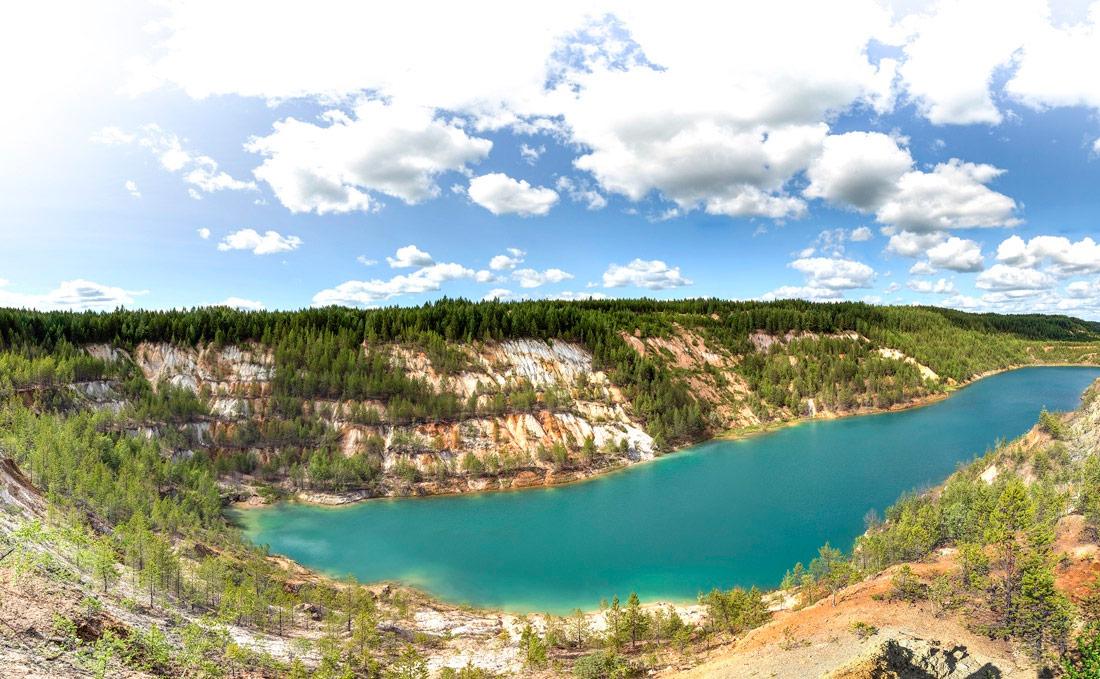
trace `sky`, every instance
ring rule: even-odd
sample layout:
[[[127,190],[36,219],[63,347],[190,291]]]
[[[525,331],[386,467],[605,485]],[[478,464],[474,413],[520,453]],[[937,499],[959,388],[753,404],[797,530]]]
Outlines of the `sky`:
[[[44,309],[174,308],[221,304],[247,309],[416,305],[445,296],[484,299],[684,298],[854,300],[883,304],[930,304],[974,311],[1063,313],[1100,321],[1100,2],[713,2],[397,3],[198,1],[185,2],[25,3],[4,9],[0,44],[0,305]]]

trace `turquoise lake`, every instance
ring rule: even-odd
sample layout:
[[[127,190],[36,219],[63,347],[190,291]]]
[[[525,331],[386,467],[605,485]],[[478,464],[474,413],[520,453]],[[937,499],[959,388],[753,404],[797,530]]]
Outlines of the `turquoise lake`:
[[[373,500],[342,508],[323,508],[293,503],[232,513],[251,540],[332,576],[352,573],[361,581],[395,580],[420,587],[447,601],[524,612],[566,613],[576,607],[589,610],[616,593],[623,600],[633,589],[644,600],[693,600],[700,590],[738,585],[773,587],[796,561],[808,562],[826,540],[846,550],[864,529],[863,518],[872,507],[881,512],[905,490],[941,483],[955,468],[1005,437],[1014,438],[1031,428],[1041,409],[1068,410],[1078,406],[1080,394],[1100,373],[1096,367],[1025,368],[985,378],[932,405],[899,412],[806,423],[743,439],[710,441],[666,457],[584,482],[567,486],[448,497]]]

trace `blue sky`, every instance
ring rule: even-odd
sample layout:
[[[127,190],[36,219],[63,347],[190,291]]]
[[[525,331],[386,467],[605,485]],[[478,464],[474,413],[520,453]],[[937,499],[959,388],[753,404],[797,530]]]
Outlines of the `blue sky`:
[[[373,8],[333,1],[294,5],[260,3],[112,4],[111,9],[46,3],[22,10],[0,30],[0,59],[19,65],[0,74],[8,103],[0,116],[0,304],[44,308],[174,307],[226,303],[246,308],[418,304],[444,295],[483,298],[683,297],[848,299],[1011,312],[1043,311],[1100,319],[1100,85],[1091,73],[1100,61],[1100,3],[852,3],[841,9],[800,2],[747,4],[716,11],[709,3],[685,3],[675,18],[644,3],[562,3],[543,8],[481,2],[475,11],[432,5]]]

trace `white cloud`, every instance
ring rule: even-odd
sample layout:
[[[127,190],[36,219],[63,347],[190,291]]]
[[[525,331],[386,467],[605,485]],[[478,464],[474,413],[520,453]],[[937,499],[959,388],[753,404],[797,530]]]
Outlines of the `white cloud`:
[[[847,242],[865,242],[874,236],[868,227],[860,227],[852,230],[841,228],[821,231],[809,247],[805,248],[798,253],[799,258],[805,258],[812,257],[815,253],[820,252],[836,257],[842,256],[845,250]]]
[[[503,302],[528,300],[532,298],[527,294],[517,294],[507,289],[497,288],[489,291],[482,299],[482,301],[491,301],[495,300]]]
[[[788,265],[806,276],[806,288],[833,290],[833,291],[860,288],[869,288],[876,279],[878,274],[869,266],[859,261],[833,258],[815,257],[796,259]]]
[[[844,296],[834,289],[808,286],[794,286],[784,285],[762,295],[762,299],[766,301],[781,299],[803,299],[817,301],[842,301]]]
[[[934,268],[928,261],[917,261],[909,270],[909,275],[933,275],[938,273],[938,269]]]
[[[427,267],[435,263],[431,255],[426,252],[420,250],[414,245],[411,244],[400,248],[396,251],[395,257],[387,257],[386,259],[391,268]]]
[[[131,196],[140,198],[141,194],[135,182],[131,180],[127,180],[125,183],[125,187]]]
[[[351,280],[330,289],[323,290],[314,295],[313,302],[315,306],[337,305],[367,307],[396,296],[438,291],[444,282],[475,277],[475,272],[456,263],[439,263],[427,266],[407,275],[398,275],[388,280],[374,279],[370,281],[359,281]]]
[[[259,170],[291,210],[329,212],[372,209],[374,191],[415,203],[438,194],[437,174],[465,169],[486,155],[489,142],[469,132],[510,128],[513,132],[553,134],[565,149],[580,149],[574,167],[591,175],[592,188],[561,192],[596,209],[610,192],[635,201],[650,195],[673,203],[682,213],[694,209],[736,217],[796,218],[805,214],[812,195],[875,214],[880,223],[915,230],[1012,225],[1016,203],[986,186],[999,171],[955,159],[930,169],[915,169],[909,151],[863,131],[867,165],[817,160],[853,140],[833,141],[828,125],[839,114],[862,107],[887,114],[898,97],[912,102],[934,123],[998,122],[1005,117],[990,91],[997,68],[1015,66],[1006,94],[1031,106],[1098,105],[1097,84],[1075,74],[1095,60],[1096,10],[1087,25],[1055,27],[1043,1],[943,3],[917,11],[860,0],[847,1],[841,13],[824,3],[689,3],[674,26],[654,6],[613,0],[557,3],[552,7],[495,7],[490,18],[438,7],[428,28],[416,7],[353,7],[321,0],[306,15],[252,3],[197,2],[168,6],[156,52],[133,61],[130,92],[173,86],[196,98],[229,94],[279,101],[302,97],[344,104],[366,90],[376,99],[348,114],[328,113],[328,127],[290,120],[265,139],[270,155]],[[903,51],[901,58],[871,59],[867,45],[872,41]],[[392,128],[409,114],[387,116],[397,110],[415,112],[421,123],[394,136]],[[441,130],[455,133],[447,154],[424,138]],[[802,171],[817,167],[806,197],[795,194]],[[520,152],[532,161],[541,148],[526,144]]]
[[[1005,87],[1006,94],[1037,110],[1055,107],[1082,106],[1100,110],[1100,87],[1095,78],[1081,77],[1081,70],[1085,65],[1100,63],[1100,6],[1093,2],[1084,20],[1057,27],[1044,16],[1030,25],[1027,37],[1018,56],[1018,65]]]
[[[578,292],[565,291],[561,292],[544,294],[544,299],[551,300],[567,301],[586,300],[600,300],[607,299],[607,295],[599,292]]]
[[[974,241],[955,237],[951,237],[946,240],[928,249],[929,264],[933,267],[960,272],[976,272],[984,269],[984,259],[981,253],[980,244]]]
[[[941,2],[931,6],[930,11],[911,17],[905,26],[911,37],[904,49],[905,58],[898,70],[908,95],[916,102],[922,114],[935,124],[999,123],[1003,119],[990,94],[990,82],[994,69],[1007,64],[1035,25],[1046,22],[1044,3],[1027,0],[1008,4],[980,0],[972,2]]]
[[[194,168],[184,175],[184,181],[197,187],[207,193],[223,190],[236,190],[256,189],[254,182],[235,179],[224,171],[219,171],[217,163],[212,159],[206,156],[200,156],[193,159]]]
[[[476,282],[483,283],[504,283],[507,279],[492,272],[492,271],[483,269],[476,272],[473,277]]]
[[[668,289],[691,285],[693,281],[687,279],[682,276],[679,267],[670,268],[666,263],[660,260],[652,260],[648,261],[637,258],[623,266],[612,263],[603,274],[603,287],[608,288],[634,286],[651,290]]]
[[[541,145],[537,147],[533,147],[524,143],[520,145],[520,155],[528,164],[533,165],[537,162],[540,157],[546,150],[545,146]]]
[[[197,233],[201,239],[206,240],[210,239],[211,233],[211,229],[204,227],[197,229]]]
[[[955,295],[959,293],[953,282],[946,279],[941,278],[933,284],[932,281],[915,279],[907,282],[907,287],[916,292],[924,294],[931,293],[945,295]]]
[[[533,187],[525,180],[516,180],[502,173],[495,172],[472,178],[469,185],[468,194],[473,201],[489,210],[493,215],[516,214],[523,216],[546,216],[559,199],[558,193],[552,189],[541,187]]]
[[[822,152],[810,165],[806,173],[811,182],[803,192],[806,197],[824,199],[838,206],[850,206],[864,213],[873,213],[879,223],[914,232],[926,232],[962,228],[1014,226],[1021,222],[1013,215],[1017,204],[1010,198],[985,186],[1004,172],[992,166],[968,163],[955,159],[935,165],[930,172],[911,169],[914,162],[908,150],[901,147],[895,137],[876,132],[851,132],[826,137]]]
[[[44,310],[110,310],[120,306],[132,305],[136,296],[145,295],[149,291],[133,291],[81,279],[61,282],[56,289],[40,294],[14,292],[8,289],[9,282],[0,278],[0,307],[29,308]]]
[[[298,236],[284,236],[272,230],[268,230],[262,235],[252,228],[240,230],[225,237],[217,246],[218,251],[243,250],[249,250],[258,255],[264,255],[291,251],[296,249],[303,243]]]
[[[129,134],[113,126],[103,128],[91,136],[91,141],[109,145],[123,145],[136,142],[140,146],[150,151],[158,160],[163,168],[172,173],[183,172],[182,178],[189,186],[188,191],[192,198],[202,199],[196,188],[208,193],[223,190],[239,191],[244,190],[253,190],[257,188],[254,182],[238,180],[220,169],[217,162],[208,156],[196,154],[183,148],[182,141],[177,135],[166,132],[155,123],[142,126],[139,134]]]
[[[843,134],[829,136],[824,139],[821,154],[808,166],[807,173],[810,183],[803,193],[808,197],[824,199],[836,205],[851,206],[866,212],[874,212],[883,206],[897,191],[897,184],[901,177],[910,170],[914,162],[908,151],[899,147],[895,139],[885,134],[874,132],[850,132]]]
[[[490,262],[490,268],[494,270],[504,271],[505,270],[513,270],[519,264],[524,262],[525,251],[514,248],[509,248],[507,256],[503,254],[494,256]]]
[[[871,240],[873,237],[873,232],[868,226],[862,226],[852,230],[849,238],[853,242],[863,242]]]
[[[283,205],[292,212],[341,213],[371,209],[372,201],[368,192],[375,192],[398,198],[411,205],[436,197],[441,193],[435,178],[448,171],[464,171],[469,163],[476,163],[487,155],[493,144],[489,140],[470,136],[457,125],[439,119],[428,108],[386,103],[377,100],[361,99],[354,105],[351,115],[333,109],[321,115],[327,126],[288,118],[275,122],[272,134],[251,139],[245,148],[264,157],[264,161],[254,172],[256,178],[269,184]]]
[[[1004,292],[1035,291],[1051,289],[1057,285],[1057,281],[1050,275],[1030,268],[1024,268],[1002,264],[996,264],[977,276],[975,284],[979,289]]]
[[[884,289],[884,293],[888,295],[896,292],[901,289],[901,285],[895,281],[888,284],[886,288]]]
[[[552,268],[541,272],[531,269],[520,269],[512,272],[512,278],[521,284],[519,285],[524,288],[532,288],[541,286],[550,283],[557,283],[574,278],[575,276],[559,269]]]
[[[364,255],[359,255],[356,259],[359,263],[365,266],[375,266],[378,262],[377,260],[368,258]]]
[[[1066,292],[1069,297],[1076,299],[1090,299],[1100,306],[1100,277],[1091,281],[1076,281],[1066,285]]]
[[[555,185],[558,190],[566,193],[572,201],[586,204],[586,208],[590,210],[598,210],[607,206],[607,199],[597,191],[591,188],[587,180],[574,180],[565,176],[560,176]]]
[[[944,236],[938,233],[915,233],[907,231],[903,231],[890,236],[887,246],[886,251],[899,256],[908,258],[917,257],[933,247],[943,242]]]
[[[223,306],[242,310],[261,311],[265,309],[265,305],[261,302],[244,298],[232,296],[211,306]]]
[[[1048,269],[1052,274],[1061,278],[1077,275],[1100,273],[1100,245],[1089,236],[1072,243],[1068,238],[1052,236],[1036,236],[1025,242],[1020,236],[1012,235],[998,246],[997,261],[1014,266],[1033,267],[1048,264]]]
[[[1022,222],[1014,216],[1016,205],[1014,200],[990,189],[985,185],[1001,174],[1002,170],[986,164],[974,164],[952,159],[946,163],[938,163],[931,172],[911,171],[899,179],[897,193],[876,211],[876,219],[881,223],[895,225],[910,231],[928,231],[965,228],[1013,227]]]

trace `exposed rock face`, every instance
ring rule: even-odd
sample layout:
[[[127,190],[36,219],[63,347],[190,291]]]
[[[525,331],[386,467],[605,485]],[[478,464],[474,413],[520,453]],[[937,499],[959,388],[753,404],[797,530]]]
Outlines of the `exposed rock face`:
[[[652,440],[626,400],[604,372],[593,369],[593,355],[583,347],[570,342],[518,339],[495,343],[451,346],[452,350],[467,354],[468,368],[455,375],[437,370],[425,353],[398,344],[388,347],[394,369],[467,400],[474,394],[529,385],[541,393],[552,389],[565,396],[565,403],[553,409],[540,408],[531,412],[478,417],[456,422],[430,422],[404,426],[386,422],[386,404],[378,401],[354,402],[317,399],[306,403],[308,411],[319,415],[334,432],[343,455],[376,454],[388,478],[385,494],[421,494],[469,491],[557,483],[588,477],[600,469],[651,459],[657,454]],[[219,436],[250,420],[258,420],[272,394],[271,382],[275,368],[272,351],[258,345],[186,347],[163,343],[142,343],[131,353],[105,345],[88,346],[89,353],[106,360],[131,360],[154,386],[168,384],[207,395],[208,418],[181,426],[201,445],[214,445]],[[125,405],[108,382],[78,385],[88,405],[118,410]],[[562,443],[571,451],[570,470],[557,474],[554,462],[540,458],[540,453]],[[361,492],[335,494],[305,492],[301,499],[327,504],[350,502],[367,496]],[[381,421],[376,426],[352,423],[347,416],[355,406],[374,407]],[[587,438],[606,453],[591,464],[576,459],[580,448]],[[411,464],[426,480],[414,483],[400,480],[396,471]],[[485,465],[484,470],[469,474],[460,463],[470,453]],[[263,460],[272,453],[271,448],[257,448],[254,452]],[[511,472],[497,468],[504,457],[511,459]],[[149,429],[135,433],[153,436],[158,432]]]
[[[44,517],[46,512],[46,504],[40,493],[10,458],[0,452],[0,503],[10,508],[17,507],[24,511],[28,517]]]
[[[913,638],[887,639],[875,645],[858,658],[825,675],[826,679],[964,679],[972,677],[1001,676],[1000,670],[985,658],[970,655],[966,647]]]
[[[262,394],[269,393],[269,382],[273,373],[273,358],[269,352],[256,346],[242,347],[231,345],[216,348],[209,346],[198,349],[163,343],[143,343],[135,347],[132,359],[155,388],[163,382],[198,392],[202,386],[209,387],[211,393],[248,394],[257,384]]]

